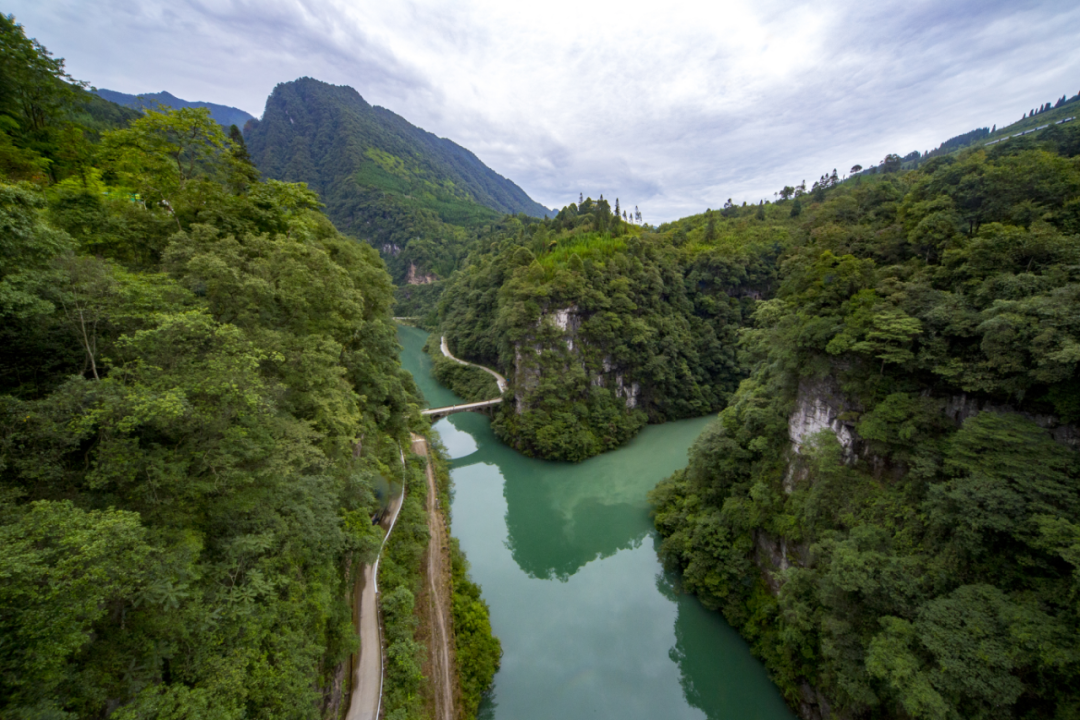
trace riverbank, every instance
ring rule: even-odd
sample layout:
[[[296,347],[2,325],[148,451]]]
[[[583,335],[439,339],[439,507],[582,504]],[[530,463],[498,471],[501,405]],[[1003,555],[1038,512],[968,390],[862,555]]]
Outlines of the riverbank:
[[[451,535],[450,509],[451,485],[448,461],[437,435],[433,433],[427,438],[414,434],[412,447],[415,457],[425,457],[425,493],[424,508],[428,537],[420,564],[422,579],[418,586],[415,601],[415,639],[423,649],[423,660],[419,669],[424,681],[421,693],[426,715],[437,720],[475,717],[482,697],[489,689],[501,655],[501,644],[492,634],[488,607],[481,597],[480,587],[470,580],[468,562]],[[431,357],[422,349],[428,337],[426,332],[408,326],[399,326],[398,335],[402,345],[402,363],[412,374],[427,403],[432,406],[461,404],[464,400],[437,384],[431,373]]]
[[[491,626],[504,647],[501,666],[479,714],[492,720],[607,717],[730,720],[792,720],[793,716],[747,645],[718,614],[707,610],[694,598],[677,592],[677,578],[665,572],[655,551],[656,537],[645,496],[657,481],[686,464],[686,452],[710,418],[648,426],[624,447],[575,465],[526,458],[497,440],[486,417],[464,412],[436,423],[433,427],[449,458],[454,490],[451,508],[455,535],[471,560],[473,576],[491,607]],[[402,362],[431,393],[446,393],[419,364],[408,366],[406,346]],[[455,633],[462,631],[455,598]],[[415,360],[430,363],[430,358],[419,352]],[[455,403],[444,394],[438,402]],[[410,342],[426,339],[419,332]]]
[[[431,454],[425,436],[412,434],[412,452],[426,460],[425,475],[428,487],[425,505],[428,521],[429,539],[423,562],[424,579],[418,601],[420,622],[417,639],[428,647],[423,672],[428,681],[425,694],[431,715],[436,720],[455,720],[455,697],[461,693],[457,690],[452,626],[451,593],[451,566],[449,534],[439,497]]]

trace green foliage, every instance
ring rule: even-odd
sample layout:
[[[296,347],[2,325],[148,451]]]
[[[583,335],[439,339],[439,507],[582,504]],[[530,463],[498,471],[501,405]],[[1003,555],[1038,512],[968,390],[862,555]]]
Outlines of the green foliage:
[[[27,38],[23,27],[16,23],[13,16],[0,14],[0,176],[13,180],[27,180],[40,184],[75,175],[85,175],[95,149],[90,142],[103,131],[122,126],[138,116],[137,112],[125,109],[96,97],[84,89],[86,83],[75,81],[64,69],[64,60],[56,58],[36,40]]]
[[[369,519],[376,509],[375,479],[399,461],[399,446],[420,423],[415,387],[398,365],[390,281],[375,251],[338,235],[305,187],[257,182],[223,134],[200,110],[147,114],[122,130],[105,132],[84,179],[71,178],[40,191],[0,183],[0,313],[4,319],[0,374],[0,564],[4,649],[0,671],[0,715],[15,717],[95,716],[114,711],[117,717],[317,717],[336,668],[355,648],[345,569],[371,559],[380,539]],[[414,675],[402,670],[388,686],[416,684]],[[407,637],[396,656],[418,662]]]
[[[396,286],[394,292],[394,315],[400,317],[414,318],[409,324],[431,331],[436,331],[438,322],[438,303],[444,287],[444,281],[436,281],[432,283],[413,285],[406,284]]]
[[[388,717],[407,719],[426,717],[422,696],[423,676],[421,668],[427,649],[414,639],[418,624],[414,599],[420,594],[422,579],[422,562],[429,538],[424,501],[428,487],[418,461],[411,460],[407,468],[400,469],[406,479],[406,495],[393,530],[385,546],[379,568],[381,603],[385,632],[386,658],[383,706]]]
[[[1080,283],[1072,205],[1080,195],[1080,164],[1054,150],[1068,143],[1053,137],[1041,146],[1015,144],[928,160],[918,171],[883,173],[829,188],[823,200],[805,204],[783,257],[775,297],[761,303],[739,340],[752,372],[692,450],[689,466],[659,485],[651,496],[665,560],[682,571],[683,585],[727,617],[751,642],[792,704],[805,701],[805,682],[825,693],[835,713],[853,716],[931,718],[1072,717],[1080,703],[1080,628],[1076,513],[1080,502],[1080,468],[1074,443],[1077,399],[1080,330],[1070,315]],[[795,454],[787,422],[794,409],[816,403],[830,407],[851,443],[844,448],[830,429],[804,440]]]
[[[474,252],[466,265],[447,282],[438,306],[441,326],[459,356],[505,370],[515,402],[504,404],[493,427],[501,438],[525,454],[576,461],[616,447],[630,439],[645,423],[700,416],[722,407],[746,372],[737,352],[737,337],[759,297],[770,289],[777,270],[776,257],[787,242],[790,220],[775,212],[768,219],[698,216],[653,233],[616,221],[604,200],[565,207],[553,221],[507,220],[481,239],[487,250]],[[615,235],[596,228],[619,228]]]
[[[473,154],[448,140],[435,137],[385,109],[369,105],[351,88],[333,86],[308,78],[278,85],[269,99],[263,119],[249,123],[246,132],[252,159],[268,177],[308,184],[326,204],[329,217],[342,232],[365,241],[380,250],[396,283],[404,284],[411,272],[447,278],[460,264],[481,225],[494,222],[503,213],[523,213],[542,217],[547,210],[530,199],[520,188],[483,165]]]

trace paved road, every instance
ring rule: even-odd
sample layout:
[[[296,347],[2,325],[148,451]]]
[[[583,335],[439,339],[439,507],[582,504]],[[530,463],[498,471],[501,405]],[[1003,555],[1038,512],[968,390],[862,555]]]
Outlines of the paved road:
[[[377,601],[377,577],[379,560],[382,556],[380,547],[380,556],[374,563],[363,568],[361,583],[357,595],[357,609],[360,643],[359,660],[355,668],[349,708],[345,720],[377,720],[381,705],[383,665],[383,651]],[[400,509],[404,495],[404,490],[392,500],[381,524],[386,531],[386,539],[392,530]]]
[[[441,340],[441,349],[444,356],[462,365],[470,365],[481,369],[493,376],[495,378],[500,393],[505,393],[507,386],[507,381],[503,376],[491,369],[481,365],[461,360],[452,355],[449,350],[446,338],[442,335]]]

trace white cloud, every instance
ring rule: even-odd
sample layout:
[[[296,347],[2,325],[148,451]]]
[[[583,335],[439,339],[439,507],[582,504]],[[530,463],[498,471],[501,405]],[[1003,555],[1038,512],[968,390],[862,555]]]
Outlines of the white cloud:
[[[547,206],[561,206],[583,192],[639,205],[649,220],[662,221],[722,204],[726,198],[754,201],[789,183],[881,159],[886,153],[928,149],[949,137],[982,125],[1010,123],[1031,106],[1080,90],[1080,56],[1073,47],[1080,32],[1080,9],[1068,3],[952,2],[791,2],[641,3],[556,0],[532,7],[495,0],[362,2],[343,0],[146,0],[140,3],[89,3],[84,0],[15,0],[12,11],[34,36],[67,61],[70,72],[99,86],[127,92],[169,91],[183,98],[235,105],[258,115],[273,85],[305,75],[354,87],[370,102],[388,107],[418,126],[457,141]]]

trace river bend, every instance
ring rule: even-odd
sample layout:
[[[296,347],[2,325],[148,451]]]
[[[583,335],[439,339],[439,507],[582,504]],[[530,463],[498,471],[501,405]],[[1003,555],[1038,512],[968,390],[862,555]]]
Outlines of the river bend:
[[[490,606],[493,629],[503,642],[504,654],[491,699],[481,708],[480,718],[504,720],[706,718],[710,720],[793,720],[793,715],[746,644],[719,614],[705,610],[695,598],[674,592],[674,578],[664,571],[656,555],[657,537],[649,519],[646,493],[661,479],[686,463],[687,450],[709,420],[700,419],[649,426],[627,446],[576,465],[527,459],[496,440],[483,415],[465,412],[440,421],[434,426],[453,459],[453,531],[470,560],[473,574]],[[463,402],[431,378],[430,363],[420,349],[428,336],[421,331],[401,326],[402,360],[432,407]]]

